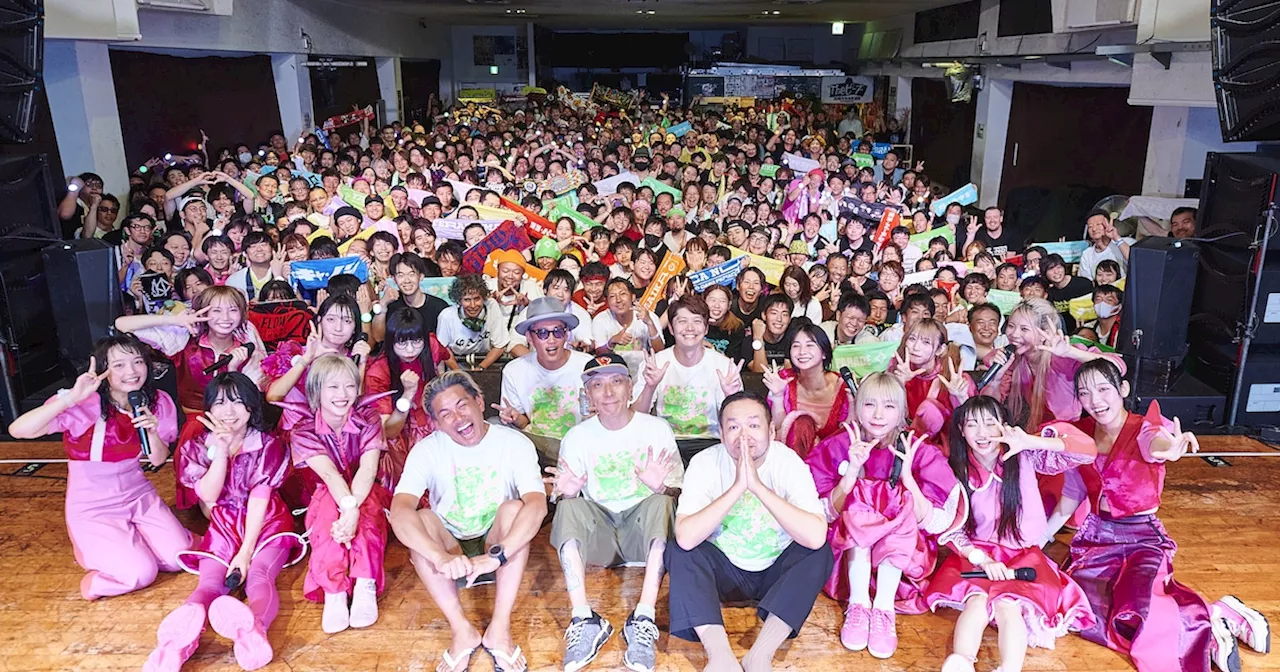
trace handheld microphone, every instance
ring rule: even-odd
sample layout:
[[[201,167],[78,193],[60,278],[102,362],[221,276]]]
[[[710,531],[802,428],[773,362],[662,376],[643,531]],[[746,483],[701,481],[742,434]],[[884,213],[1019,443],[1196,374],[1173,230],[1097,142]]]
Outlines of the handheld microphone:
[[[356,339],[360,342],[368,342],[369,338],[368,333],[361,331]],[[362,355],[356,355],[352,358],[358,367],[362,363],[363,357]]]
[[[240,586],[242,582],[242,578],[240,570],[236,568],[224,579],[224,587],[230,590],[234,590]]]
[[[204,374],[209,375],[219,370],[228,366],[232,359],[232,354],[229,352],[221,357],[208,367],[203,370]],[[256,347],[253,342],[246,342],[241,346],[236,346],[246,348],[246,357],[252,357]]]
[[[1035,568],[1018,568],[1014,569],[1014,580],[1023,581],[1035,581],[1037,577],[1037,573]],[[985,572],[980,570],[966,571],[960,573],[961,578],[970,579],[984,579],[988,577]]]
[[[854,377],[848,366],[843,366],[839,368],[839,373],[851,393],[856,395],[857,387]]]
[[[1016,351],[1016,346],[1009,344],[1003,348],[1006,358],[1004,363],[993,365],[983,376],[979,381],[976,388],[979,394],[989,384],[1000,376],[1011,361],[1013,356]]]
[[[140,390],[135,390],[128,393],[127,399],[132,409],[133,416],[138,417],[141,415],[140,410],[146,406],[146,395]],[[145,429],[139,428],[137,431],[142,451],[144,456],[150,457],[151,453],[151,448],[149,444],[149,437]]]

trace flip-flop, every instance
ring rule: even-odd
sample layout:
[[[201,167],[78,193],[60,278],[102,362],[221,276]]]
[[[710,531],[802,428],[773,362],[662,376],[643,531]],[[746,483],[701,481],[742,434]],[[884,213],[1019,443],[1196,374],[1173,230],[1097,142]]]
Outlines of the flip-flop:
[[[461,669],[464,671],[469,670],[471,657],[477,647],[472,647],[461,651],[456,659],[450,655],[448,647],[442,653],[442,664],[448,666],[442,671],[441,666],[437,666],[437,672],[457,672],[459,664],[464,662],[467,664]]]
[[[495,672],[525,672],[529,669],[527,659],[521,667],[516,664],[522,657],[521,647],[516,646],[509,654],[491,647],[483,646],[486,653],[492,657],[494,664]]]

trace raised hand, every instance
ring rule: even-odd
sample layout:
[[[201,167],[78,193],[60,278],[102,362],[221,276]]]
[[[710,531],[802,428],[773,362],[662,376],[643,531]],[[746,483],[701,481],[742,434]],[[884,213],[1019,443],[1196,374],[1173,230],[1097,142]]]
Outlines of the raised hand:
[[[891,448],[895,456],[901,458],[903,462],[902,478],[904,483],[915,479],[912,470],[915,457],[920,447],[926,439],[926,435],[916,435],[914,431],[909,431],[899,437],[899,444],[900,450],[896,448]]]
[[[1175,427],[1172,431],[1162,426],[1157,435],[1169,443],[1167,448],[1151,450],[1151,457],[1165,461],[1177,461],[1189,451],[1193,453],[1198,453],[1200,449],[1198,440],[1192,432],[1184,432],[1181,427],[1180,419],[1175,417],[1173,421]]]
[[[976,216],[970,215],[967,221],[967,231],[968,235],[967,240],[972,241],[978,230],[979,226],[978,220]]]
[[[211,310],[213,306],[207,306],[197,311],[188,311],[175,315],[170,318],[176,325],[185,327],[192,336],[197,335],[197,325],[209,322],[212,318],[207,315]]]
[[[1005,425],[1001,427],[1001,435],[993,440],[1006,445],[1007,449],[1000,459],[1006,461],[1013,458],[1025,450],[1034,448],[1033,438],[1020,427]]]
[[[644,355],[644,380],[646,387],[648,387],[656,389],[661,382],[669,368],[670,364],[669,362],[659,367],[656,362],[656,357],[651,353],[646,351]]]
[[[653,493],[662,493],[665,488],[665,480],[674,468],[674,464],[671,451],[661,451],[655,458],[653,446],[649,446],[645,454],[641,455],[639,463],[635,468],[635,474]]]
[[[91,356],[89,361],[88,370],[76,379],[72,387],[65,397],[69,406],[77,405],[97,393],[101,381],[107,377],[108,371],[104,370],[101,374],[96,373],[96,359]]]
[[[925,367],[918,369],[912,369],[907,361],[904,359],[895,366],[892,374],[899,379],[904,384],[917,377],[929,371],[929,367]]]
[[[404,390],[403,397],[413,397],[417,391],[420,380],[419,375],[411,369],[405,369],[400,376],[400,381]]]
[[[557,493],[567,496],[576,496],[585,486],[587,479],[585,475],[580,476],[573,472],[565,460],[560,459],[557,467],[546,467],[545,472],[549,475],[543,479],[545,483],[552,485],[553,489],[553,494]]]
[[[718,370],[716,371],[722,391],[726,397],[736,393],[743,389],[743,382],[741,376],[742,361],[731,359],[731,368],[726,372]]]
[[[950,394],[961,404],[969,398],[969,378],[962,372],[956,372],[952,357],[945,357],[946,361],[945,371],[939,375],[939,378]]]
[[[1041,331],[1044,335],[1045,341],[1043,344],[1036,346],[1036,350],[1048,352],[1057,357],[1066,357],[1070,355],[1072,347],[1068,339],[1062,331],[1057,329],[1050,331]]]
[[[236,447],[231,430],[222,423],[206,413],[195,418],[211,432],[206,438],[206,447],[211,447],[225,455],[230,456]]]
[[[518,420],[521,413],[507,398],[503,397],[500,405],[496,403],[491,404],[491,408],[497,410],[499,414],[499,421],[505,425],[514,425]]]
[[[371,346],[368,341],[360,340],[353,345],[351,349],[351,355],[354,357],[359,357],[363,359],[367,358],[371,351]]]
[[[775,364],[766,364],[765,370],[763,374],[763,382],[768,390],[770,395],[777,396],[781,396],[785,391],[788,384],[786,380],[781,377],[781,365]]]
[[[855,422],[851,423],[845,422],[844,427],[850,439],[850,444],[847,454],[847,463],[841,466],[845,469],[840,475],[848,477],[856,477],[864,465],[874,447],[874,442],[866,440],[859,425]]]

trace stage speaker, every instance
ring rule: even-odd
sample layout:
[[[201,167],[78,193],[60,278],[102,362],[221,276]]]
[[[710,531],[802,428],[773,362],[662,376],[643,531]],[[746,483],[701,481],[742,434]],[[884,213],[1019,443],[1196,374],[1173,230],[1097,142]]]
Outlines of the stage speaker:
[[[31,140],[31,128],[38,91],[43,85],[42,72],[44,9],[42,0],[0,0],[0,143],[25,143]]]
[[[1124,300],[1117,346],[1122,353],[1145,359],[1168,359],[1181,360],[1187,353],[1187,326],[1200,251],[1195,243],[1167,237],[1148,237],[1132,246],[1130,250]]]
[[[114,248],[96,239],[80,239],[58,243],[44,248],[43,258],[51,302],[56,320],[59,350],[68,379],[74,379],[78,372],[84,370],[96,341],[106,336],[121,312],[121,291],[117,279],[118,267]]]
[[[1280,141],[1280,108],[1275,103],[1277,84],[1280,80],[1280,59],[1275,48],[1280,39],[1280,15],[1275,0],[1212,0],[1210,11],[1213,74],[1223,141]]]

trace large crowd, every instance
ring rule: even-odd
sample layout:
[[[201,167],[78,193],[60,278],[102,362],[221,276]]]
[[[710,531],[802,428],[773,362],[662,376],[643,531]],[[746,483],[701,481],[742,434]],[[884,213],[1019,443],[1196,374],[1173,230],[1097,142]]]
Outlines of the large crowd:
[[[847,605],[838,641],[848,650],[888,659],[897,647],[897,617],[950,608],[959,612],[951,647],[939,645],[937,663],[945,672],[973,670],[986,626],[997,628],[1002,672],[1019,672],[1028,647],[1050,648],[1070,632],[1128,655],[1140,671],[1240,670],[1237,639],[1262,652],[1270,647],[1267,620],[1232,596],[1212,603],[1171,578],[1174,546],[1157,517],[1166,464],[1199,449],[1177,418],[1127,412],[1123,360],[1115,354],[1130,245],[1108,211],[1090,212],[1078,241],[1034,241],[998,208],[977,209],[974,190],[936,184],[891,119],[859,117],[860,108],[791,101],[748,109],[641,105],[622,110],[570,98],[434,109],[423,121],[372,128],[366,114],[290,142],[283,136],[151,160],[131,175],[128,196],[105,195],[99,175],[76,176],[58,210],[69,232],[114,246],[123,312],[74,385],[10,425],[15,438],[61,433],[70,459],[66,520],[89,601],[143,589],[163,570],[198,574],[193,594],[160,622],[146,670],[177,670],[195,652],[206,624],[233,641],[240,666],[255,670],[274,659],[267,632],[280,607],[275,581],[284,567],[308,557],[303,597],[322,604],[325,633],[375,625],[391,531],[453,632],[438,671],[464,670],[480,648],[504,671],[529,667],[511,631],[532,542],[553,507],[550,535],[573,612],[564,636],[564,670],[587,667],[614,632],[584,583],[585,566],[644,566],[643,590],[622,628],[627,668],[650,672],[657,662],[659,588],[669,578],[669,634],[704,646],[709,670],[767,670],[784,641],[797,635],[821,594]],[[723,624],[722,602],[754,601],[763,622],[745,658],[736,658]],[[466,616],[458,591],[496,582],[491,620],[481,630]],[[172,463],[177,501],[164,502],[144,473]],[[185,529],[170,508],[198,508],[209,524],[202,537]],[[1065,529],[1074,531],[1065,569],[1042,552]],[[469,372],[500,368],[501,391],[488,398]],[[1170,235],[1194,236],[1195,210],[1173,212]],[[155,368],[173,371],[177,397],[156,388]]]

